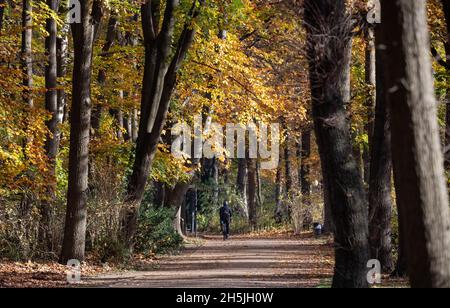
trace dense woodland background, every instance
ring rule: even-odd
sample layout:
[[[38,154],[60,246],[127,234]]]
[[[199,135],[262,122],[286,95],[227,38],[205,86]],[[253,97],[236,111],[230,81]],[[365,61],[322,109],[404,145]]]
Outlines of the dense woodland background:
[[[322,223],[335,240],[335,287],[367,287],[367,260],[379,259],[384,272],[409,277],[412,287],[450,287],[450,210],[448,200],[450,125],[450,0],[381,0],[381,23],[371,23],[375,4],[360,0],[283,0],[279,1],[239,0],[80,0],[80,23],[67,23],[67,0],[0,0],[0,257],[15,260],[48,259],[65,263],[71,259],[85,260],[88,255],[103,261],[123,261],[135,253],[150,255],[177,250],[186,235],[220,232],[218,208],[228,199],[235,214],[232,229],[234,233],[278,229],[310,232],[314,222]],[[276,170],[261,170],[261,159],[230,159],[226,154],[208,159],[175,159],[171,153],[171,127],[178,122],[193,123],[195,115],[201,115],[203,123],[280,123],[282,130],[280,162]]]

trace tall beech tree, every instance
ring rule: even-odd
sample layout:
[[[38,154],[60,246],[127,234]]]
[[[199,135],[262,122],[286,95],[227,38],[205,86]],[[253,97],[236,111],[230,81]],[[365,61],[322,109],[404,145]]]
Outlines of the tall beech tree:
[[[159,22],[161,6],[159,0],[146,0],[141,7],[142,26],[144,35],[145,55],[145,62],[141,103],[141,113],[133,171],[128,184],[126,199],[127,208],[122,221],[122,235],[127,245],[131,248],[133,239],[136,229],[138,211],[149,175],[150,170],[167,116],[171,96],[176,83],[178,71],[192,44],[196,30],[192,23],[199,14],[199,9],[205,0],[194,0],[192,8],[175,48],[174,56],[170,59],[172,43],[174,36],[174,27],[177,20],[176,10],[179,5],[179,0],[166,0],[164,15],[160,30]]]
[[[94,26],[100,22],[102,9],[100,0],[80,0],[81,22],[72,24],[71,29],[73,40],[74,58],[72,82],[72,101],[70,117],[70,124],[69,177],[68,182],[67,205],[64,233],[64,238],[60,260],[63,264],[72,259],[83,261],[85,257],[85,240],[86,234],[88,179],[89,146],[91,119],[91,87]]]
[[[382,0],[382,28],[388,69],[385,73],[387,94],[387,100],[391,113],[392,152],[397,204],[402,213],[400,222],[405,236],[404,237],[411,287],[450,287],[450,210],[448,206],[448,196],[444,176],[443,163],[437,119],[437,106],[434,92],[430,53],[430,46],[426,15],[426,0],[411,1],[407,0],[390,1]]]
[[[322,172],[327,176],[331,210],[335,226],[335,268],[333,280],[333,287],[367,287],[367,263],[369,256],[367,212],[367,206],[362,180],[353,152],[347,112],[345,108],[347,79],[346,75],[351,37],[351,24],[346,8],[346,0],[306,0],[304,4],[305,8],[304,17],[308,43],[307,52],[309,62],[310,80],[312,99],[312,112],[319,151],[322,164]]]

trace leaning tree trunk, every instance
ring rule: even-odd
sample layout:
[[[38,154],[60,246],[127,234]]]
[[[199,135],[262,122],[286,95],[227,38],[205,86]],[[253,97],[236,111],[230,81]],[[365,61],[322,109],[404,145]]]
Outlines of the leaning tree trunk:
[[[333,281],[333,287],[367,287],[367,263],[369,256],[367,212],[367,205],[361,175],[353,154],[349,124],[345,107],[346,67],[348,60],[351,35],[350,19],[346,11],[346,0],[305,0],[305,22],[308,38],[308,52],[312,101],[312,110],[318,146],[323,168],[323,173],[327,175],[332,215],[335,225],[335,267]]]
[[[74,44],[74,63],[72,85],[72,103],[70,117],[71,128],[70,133],[69,171],[66,218],[65,222],[64,237],[60,262],[63,264],[72,259],[83,261],[85,257],[85,242],[87,211],[87,204],[89,149],[91,110],[91,85],[93,41],[93,23],[97,16],[90,15],[93,5],[100,5],[98,1],[81,0],[81,23],[75,23],[71,25]]]
[[[437,105],[435,100],[431,64],[425,0],[400,0],[396,1],[382,0],[383,23],[381,25],[385,42],[387,65],[389,69],[385,71],[388,91],[388,103],[391,113],[392,149],[394,174],[398,208],[403,212],[401,226],[404,230],[409,277],[412,287],[450,287],[450,212],[444,176],[443,163],[437,119]]]
[[[46,22],[46,31],[49,33],[45,40],[45,48],[48,59],[45,68],[45,85],[46,89],[45,98],[45,106],[51,117],[46,123],[49,133],[45,145],[45,149],[49,162],[49,173],[52,179],[47,187],[47,198],[41,202],[41,214],[40,239],[48,249],[51,249],[50,219],[51,207],[54,202],[56,195],[56,159],[58,154],[60,133],[59,130],[59,111],[58,104],[57,81],[57,25],[55,19],[49,18]],[[52,11],[56,13],[58,10],[58,0],[47,0],[47,4]]]
[[[372,259],[378,259],[381,263],[383,272],[388,273],[393,270],[392,250],[391,239],[391,214],[392,208],[391,191],[391,174],[392,170],[390,136],[390,119],[388,110],[386,104],[386,90],[382,73],[388,69],[385,65],[386,60],[380,49],[378,49],[376,63],[377,80],[376,87],[377,91],[376,98],[375,121],[374,132],[371,144],[369,188],[369,234],[371,253]],[[381,35],[379,27],[377,29],[377,45],[381,45],[385,44]]]

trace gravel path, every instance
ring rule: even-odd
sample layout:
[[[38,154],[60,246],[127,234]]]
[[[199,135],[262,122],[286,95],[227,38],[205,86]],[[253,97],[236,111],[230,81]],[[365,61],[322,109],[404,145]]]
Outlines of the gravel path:
[[[237,237],[225,242],[218,237],[210,236],[194,243],[187,244],[181,254],[162,258],[153,266],[148,266],[140,270],[105,275],[88,278],[83,282],[89,286],[110,287],[121,287],[180,288],[212,288],[275,287],[317,287],[329,285],[332,275],[333,260],[331,247],[327,242],[327,238],[316,238],[311,235],[303,235],[298,237],[275,237],[269,238],[255,237]]]

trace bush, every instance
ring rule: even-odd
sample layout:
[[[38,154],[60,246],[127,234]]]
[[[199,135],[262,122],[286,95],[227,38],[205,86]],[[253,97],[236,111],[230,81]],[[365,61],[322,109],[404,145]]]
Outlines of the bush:
[[[143,208],[140,215],[138,228],[136,238],[136,243],[135,248],[137,253],[142,253],[146,255],[172,253],[177,251],[180,249],[184,239],[177,233],[173,226],[173,219],[175,216],[175,212],[173,209],[163,208],[156,208],[149,204],[148,206]]]

